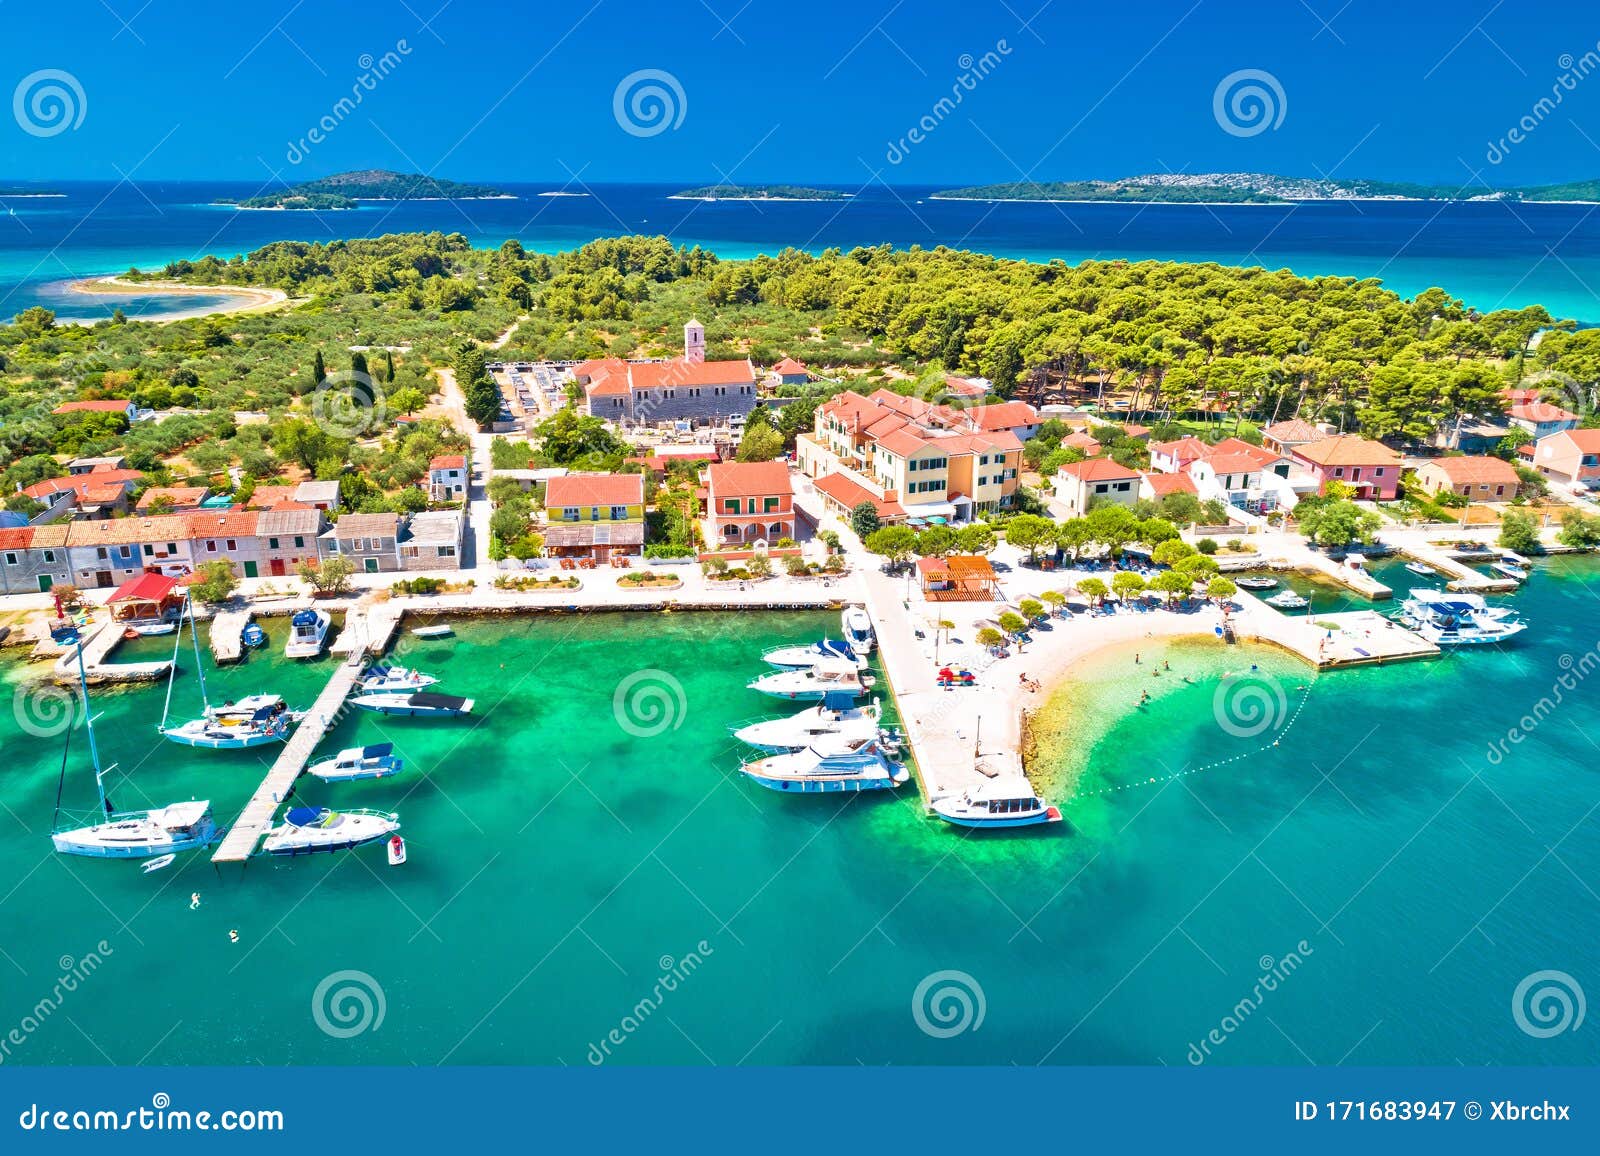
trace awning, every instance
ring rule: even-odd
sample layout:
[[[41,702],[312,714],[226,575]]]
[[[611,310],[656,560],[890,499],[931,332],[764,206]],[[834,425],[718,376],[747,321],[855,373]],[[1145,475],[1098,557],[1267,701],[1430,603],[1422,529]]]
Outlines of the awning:
[[[144,573],[122,584],[108,601],[114,603],[133,601],[159,603],[165,600],[179,583],[176,578],[154,573]]]

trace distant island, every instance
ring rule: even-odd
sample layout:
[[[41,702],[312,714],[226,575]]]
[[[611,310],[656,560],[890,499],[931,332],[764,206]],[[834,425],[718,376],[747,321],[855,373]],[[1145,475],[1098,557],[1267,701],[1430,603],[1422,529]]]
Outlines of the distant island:
[[[741,185],[721,184],[688,189],[671,195],[670,199],[773,201],[834,201],[847,199],[850,194],[834,190],[788,185]]]
[[[220,199],[213,203],[245,209],[294,209],[317,210],[350,209],[357,207],[359,201],[514,199],[513,195],[491,187],[383,170],[364,170],[342,173],[292,186],[275,192],[243,199]]]
[[[1343,200],[1497,201],[1546,202],[1600,202],[1600,179],[1553,185],[1472,190],[1466,188],[1391,181],[1314,179],[1249,173],[1173,174],[1144,174],[1110,181],[1092,180],[1061,182],[1010,182],[939,191],[932,198],[946,200],[1171,203],[1287,204],[1304,201]]]

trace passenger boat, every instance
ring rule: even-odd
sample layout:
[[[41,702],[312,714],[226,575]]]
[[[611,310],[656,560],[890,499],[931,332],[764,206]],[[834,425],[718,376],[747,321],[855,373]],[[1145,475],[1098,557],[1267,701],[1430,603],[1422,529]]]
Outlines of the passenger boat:
[[[1490,644],[1507,640],[1527,629],[1527,624],[1517,620],[1512,608],[1490,608],[1482,597],[1476,594],[1414,589],[1400,608],[1397,617],[1406,626],[1437,646]]]
[[[331,617],[324,611],[314,608],[297,611],[291,618],[291,633],[284,652],[286,658],[314,658],[322,652],[331,623]]]
[[[864,608],[853,606],[846,606],[842,612],[841,620],[844,638],[854,653],[862,658],[869,655],[876,646],[875,634],[870,617]]]
[[[760,720],[734,727],[734,736],[748,745],[773,753],[803,749],[824,738],[834,738],[847,741],[876,738],[888,745],[889,739],[881,728],[881,708],[877,700],[865,706],[857,706],[852,692],[828,692],[817,705],[788,717]]]
[[[1423,577],[1432,577],[1437,573],[1433,568],[1419,561],[1413,561],[1405,563],[1405,569],[1416,575]]]
[[[265,646],[268,640],[265,632],[262,627],[254,623],[248,623],[241,632],[241,640],[245,646],[253,649]]]
[[[879,742],[872,737],[849,740],[829,736],[799,751],[771,755],[742,765],[741,772],[769,789],[799,793],[831,793],[893,788],[909,780],[909,771],[903,764],[890,761]]]
[[[471,713],[475,704],[473,699],[426,691],[417,691],[409,693],[376,693],[359,695],[348,701],[357,708],[395,716],[436,717],[454,717]]]
[[[439,681],[436,677],[417,670],[383,665],[374,665],[365,671],[356,684],[360,691],[368,693],[396,693],[420,690],[435,684]]]
[[[860,673],[851,661],[825,660],[808,669],[774,671],[758,678],[748,684],[748,688],[775,697],[798,701],[820,701],[830,692],[844,692],[858,698],[872,681]]]
[[[403,768],[403,761],[393,754],[393,743],[381,743],[363,747],[347,748],[331,758],[320,761],[307,768],[308,773],[327,782],[337,782],[386,777],[400,772]]]
[[[283,822],[268,832],[262,850],[275,855],[294,855],[348,849],[385,838],[398,830],[400,825],[398,815],[369,809],[334,811],[328,808],[292,807],[283,815]]]
[[[1236,585],[1243,589],[1250,590],[1266,590],[1275,588],[1278,584],[1278,579],[1262,576],[1245,576],[1236,579]]]
[[[113,858],[144,858],[164,856],[208,845],[219,836],[208,800],[184,802],[142,810],[117,812],[105,788],[105,775],[117,767],[101,768],[94,728],[94,714],[90,707],[80,634],[74,627],[57,640],[75,644],[79,666],[81,700],[84,706],[87,744],[94,772],[99,805],[90,823],[73,827],[70,817],[64,825],[59,803],[67,765],[64,755],[57,795],[57,810],[52,823],[51,843],[57,852],[88,857]],[[71,731],[68,727],[67,738],[70,743]]]
[[[768,651],[762,657],[771,666],[787,669],[809,668],[824,659],[838,659],[848,661],[860,668],[866,668],[866,658],[858,656],[848,643],[824,638],[808,645],[779,647]]]
[[[414,637],[428,639],[446,637],[453,633],[452,627],[446,623],[412,628],[411,633]]]
[[[1285,590],[1279,594],[1265,600],[1267,604],[1282,610],[1305,609],[1309,604],[1309,600],[1303,596],[1291,590]]]
[[[954,825],[975,828],[1022,827],[1061,821],[1060,810],[1039,799],[1025,778],[1013,777],[984,781],[958,796],[949,796],[932,800],[930,806],[939,818]]]

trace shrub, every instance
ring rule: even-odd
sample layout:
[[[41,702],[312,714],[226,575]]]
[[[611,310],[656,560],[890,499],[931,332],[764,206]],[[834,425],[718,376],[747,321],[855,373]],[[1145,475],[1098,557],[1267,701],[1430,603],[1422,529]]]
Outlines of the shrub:
[[[1196,548],[1201,554],[1208,555],[1214,555],[1218,549],[1218,544],[1215,540],[1208,537],[1200,539],[1196,544]]]

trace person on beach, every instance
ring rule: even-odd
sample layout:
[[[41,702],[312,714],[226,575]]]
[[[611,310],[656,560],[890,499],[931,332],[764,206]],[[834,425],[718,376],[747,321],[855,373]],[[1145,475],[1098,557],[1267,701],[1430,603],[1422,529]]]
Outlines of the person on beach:
[[[1136,652],[1134,658],[1135,664],[1139,665],[1141,661],[1140,656],[1138,652]]]

